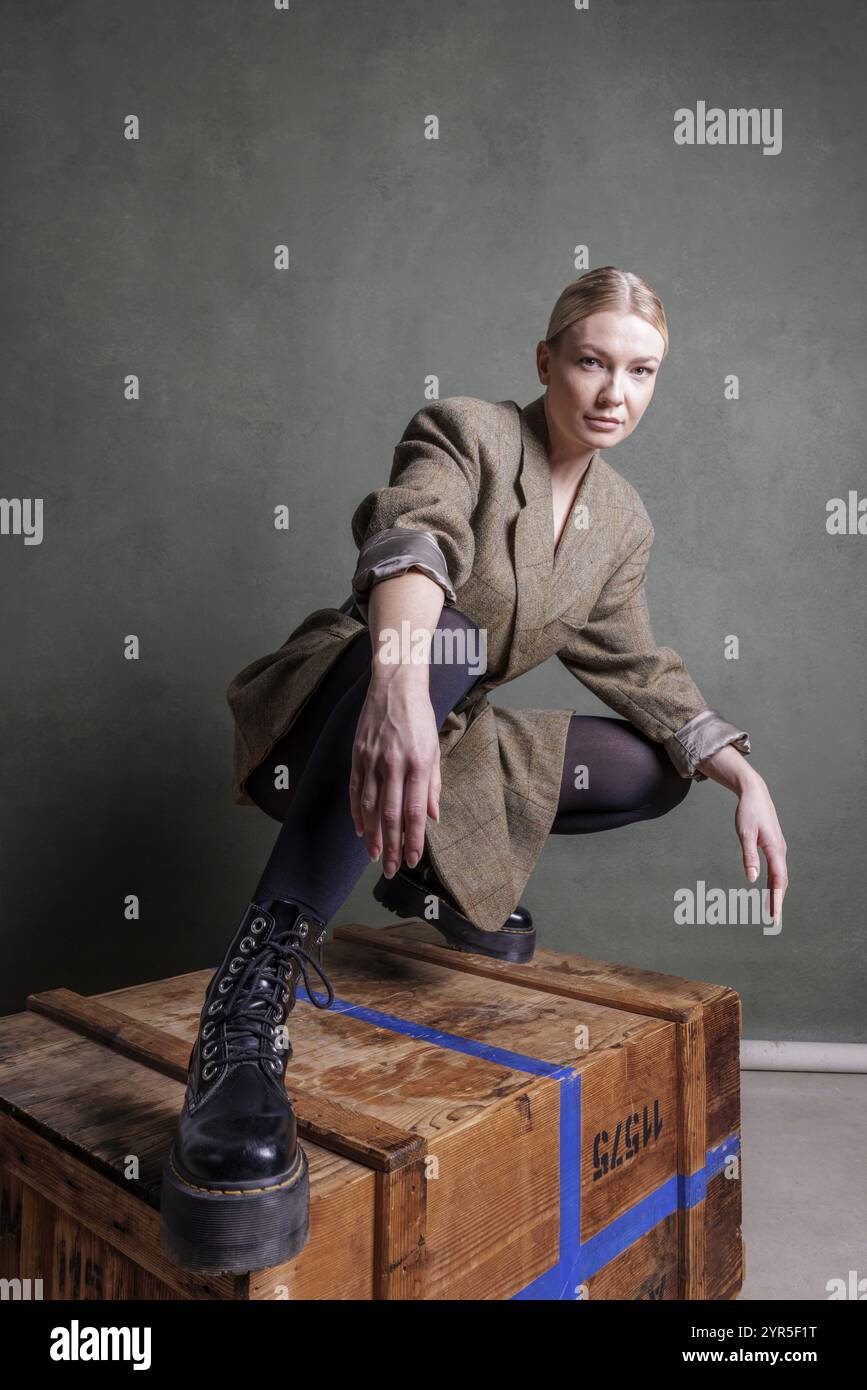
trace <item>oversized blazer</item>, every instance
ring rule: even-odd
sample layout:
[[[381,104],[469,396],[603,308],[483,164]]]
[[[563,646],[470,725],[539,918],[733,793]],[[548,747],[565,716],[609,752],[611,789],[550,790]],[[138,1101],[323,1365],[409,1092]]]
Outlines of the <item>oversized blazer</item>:
[[[695,764],[728,743],[749,755],[750,737],[708,706],[677,652],[654,641],[645,593],[646,569],[655,531],[638,491],[596,451],[586,470],[556,551],[547,423],[542,395],[522,409],[515,402],[456,397],[428,403],[414,415],[395,448],[389,484],[367,495],[352,516],[352,535],[360,550],[350,596],[340,608],[321,608],[302,620],[279,649],[250,663],[232,681],[226,694],[235,720],[234,802],[253,804],[243,784],[283,735],[349,640],[364,628],[371,585],[413,566],[442,585],[446,603],[463,611],[485,632],[487,668],[440,728],[440,821],[427,820],[426,847],[438,875],[474,924],[489,931],[498,928],[512,912],[547,839],[557,810],[567,732],[574,709],[509,709],[491,704],[486,693],[554,656],[605,704],[663,747],[682,776],[704,781]]]

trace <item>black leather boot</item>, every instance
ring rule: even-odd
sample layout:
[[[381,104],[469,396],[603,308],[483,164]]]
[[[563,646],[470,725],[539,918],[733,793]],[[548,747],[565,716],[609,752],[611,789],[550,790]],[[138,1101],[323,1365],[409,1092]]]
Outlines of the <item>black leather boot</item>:
[[[411,868],[403,861],[391,880],[382,875],[372,890],[374,897],[384,906],[402,918],[412,918],[430,922],[444,936],[450,948],[512,962],[525,963],[532,959],[536,943],[536,934],[529,911],[519,904],[500,928],[494,931],[484,931],[474,925],[462,912],[439,879],[425,851],[415,867]],[[438,918],[427,918],[426,909],[431,895],[438,900]]]
[[[272,1267],[293,1258],[303,1248],[309,1233],[308,1159],[297,1139],[295,1115],[283,1082],[292,1047],[285,1035],[285,1019],[295,1004],[299,974],[315,1007],[330,1008],[335,996],[322,967],[325,926],[294,902],[274,898],[261,905],[251,901],[222,962],[208,986],[190,1059],[186,1092],[174,1142],[163,1169],[161,1196],[161,1246],[175,1264],[203,1271],[236,1273]],[[324,1004],[310,989],[306,965],[312,965],[328,989]]]

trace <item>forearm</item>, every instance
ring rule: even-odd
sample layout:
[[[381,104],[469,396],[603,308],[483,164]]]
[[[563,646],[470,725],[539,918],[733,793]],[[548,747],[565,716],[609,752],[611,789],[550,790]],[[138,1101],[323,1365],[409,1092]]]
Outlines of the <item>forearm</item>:
[[[696,764],[697,770],[739,795],[750,785],[763,780],[758,772],[750,764],[747,758],[730,744],[722,747],[715,753]]]
[[[371,683],[377,685],[399,678],[427,683],[431,636],[438,623],[445,599],[443,588],[421,571],[410,569],[391,578],[381,580],[371,587],[368,602],[368,622],[373,652]],[[425,654],[425,660],[418,659],[422,647]]]

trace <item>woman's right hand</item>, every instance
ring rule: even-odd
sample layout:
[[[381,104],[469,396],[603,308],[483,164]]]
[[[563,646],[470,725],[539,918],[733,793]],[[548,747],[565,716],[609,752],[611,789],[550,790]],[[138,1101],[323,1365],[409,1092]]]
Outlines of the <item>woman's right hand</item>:
[[[385,877],[391,878],[401,864],[402,848],[408,865],[413,868],[423,852],[426,816],[439,820],[439,798],[441,787],[439,739],[435,714],[429,697],[428,665],[398,664],[390,668],[375,666],[359,718],[353,747],[350,786],[351,811],[357,835],[363,834],[372,861],[382,852]]]

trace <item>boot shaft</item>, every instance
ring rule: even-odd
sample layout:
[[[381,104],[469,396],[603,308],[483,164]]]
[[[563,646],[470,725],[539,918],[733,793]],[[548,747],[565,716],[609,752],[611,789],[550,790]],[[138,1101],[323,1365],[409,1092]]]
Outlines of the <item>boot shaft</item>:
[[[290,900],[271,899],[267,904],[249,903],[220,964],[209,983],[200,1015],[198,1034],[190,1055],[187,1097],[189,1109],[194,1110],[235,1064],[257,1063],[265,1075],[282,1087],[291,1046],[285,1031],[285,1020],[295,1005],[298,977],[305,975],[304,960],[309,960],[326,984],[330,1005],[334,994],[322,968],[323,944],[326,931],[324,924]]]

